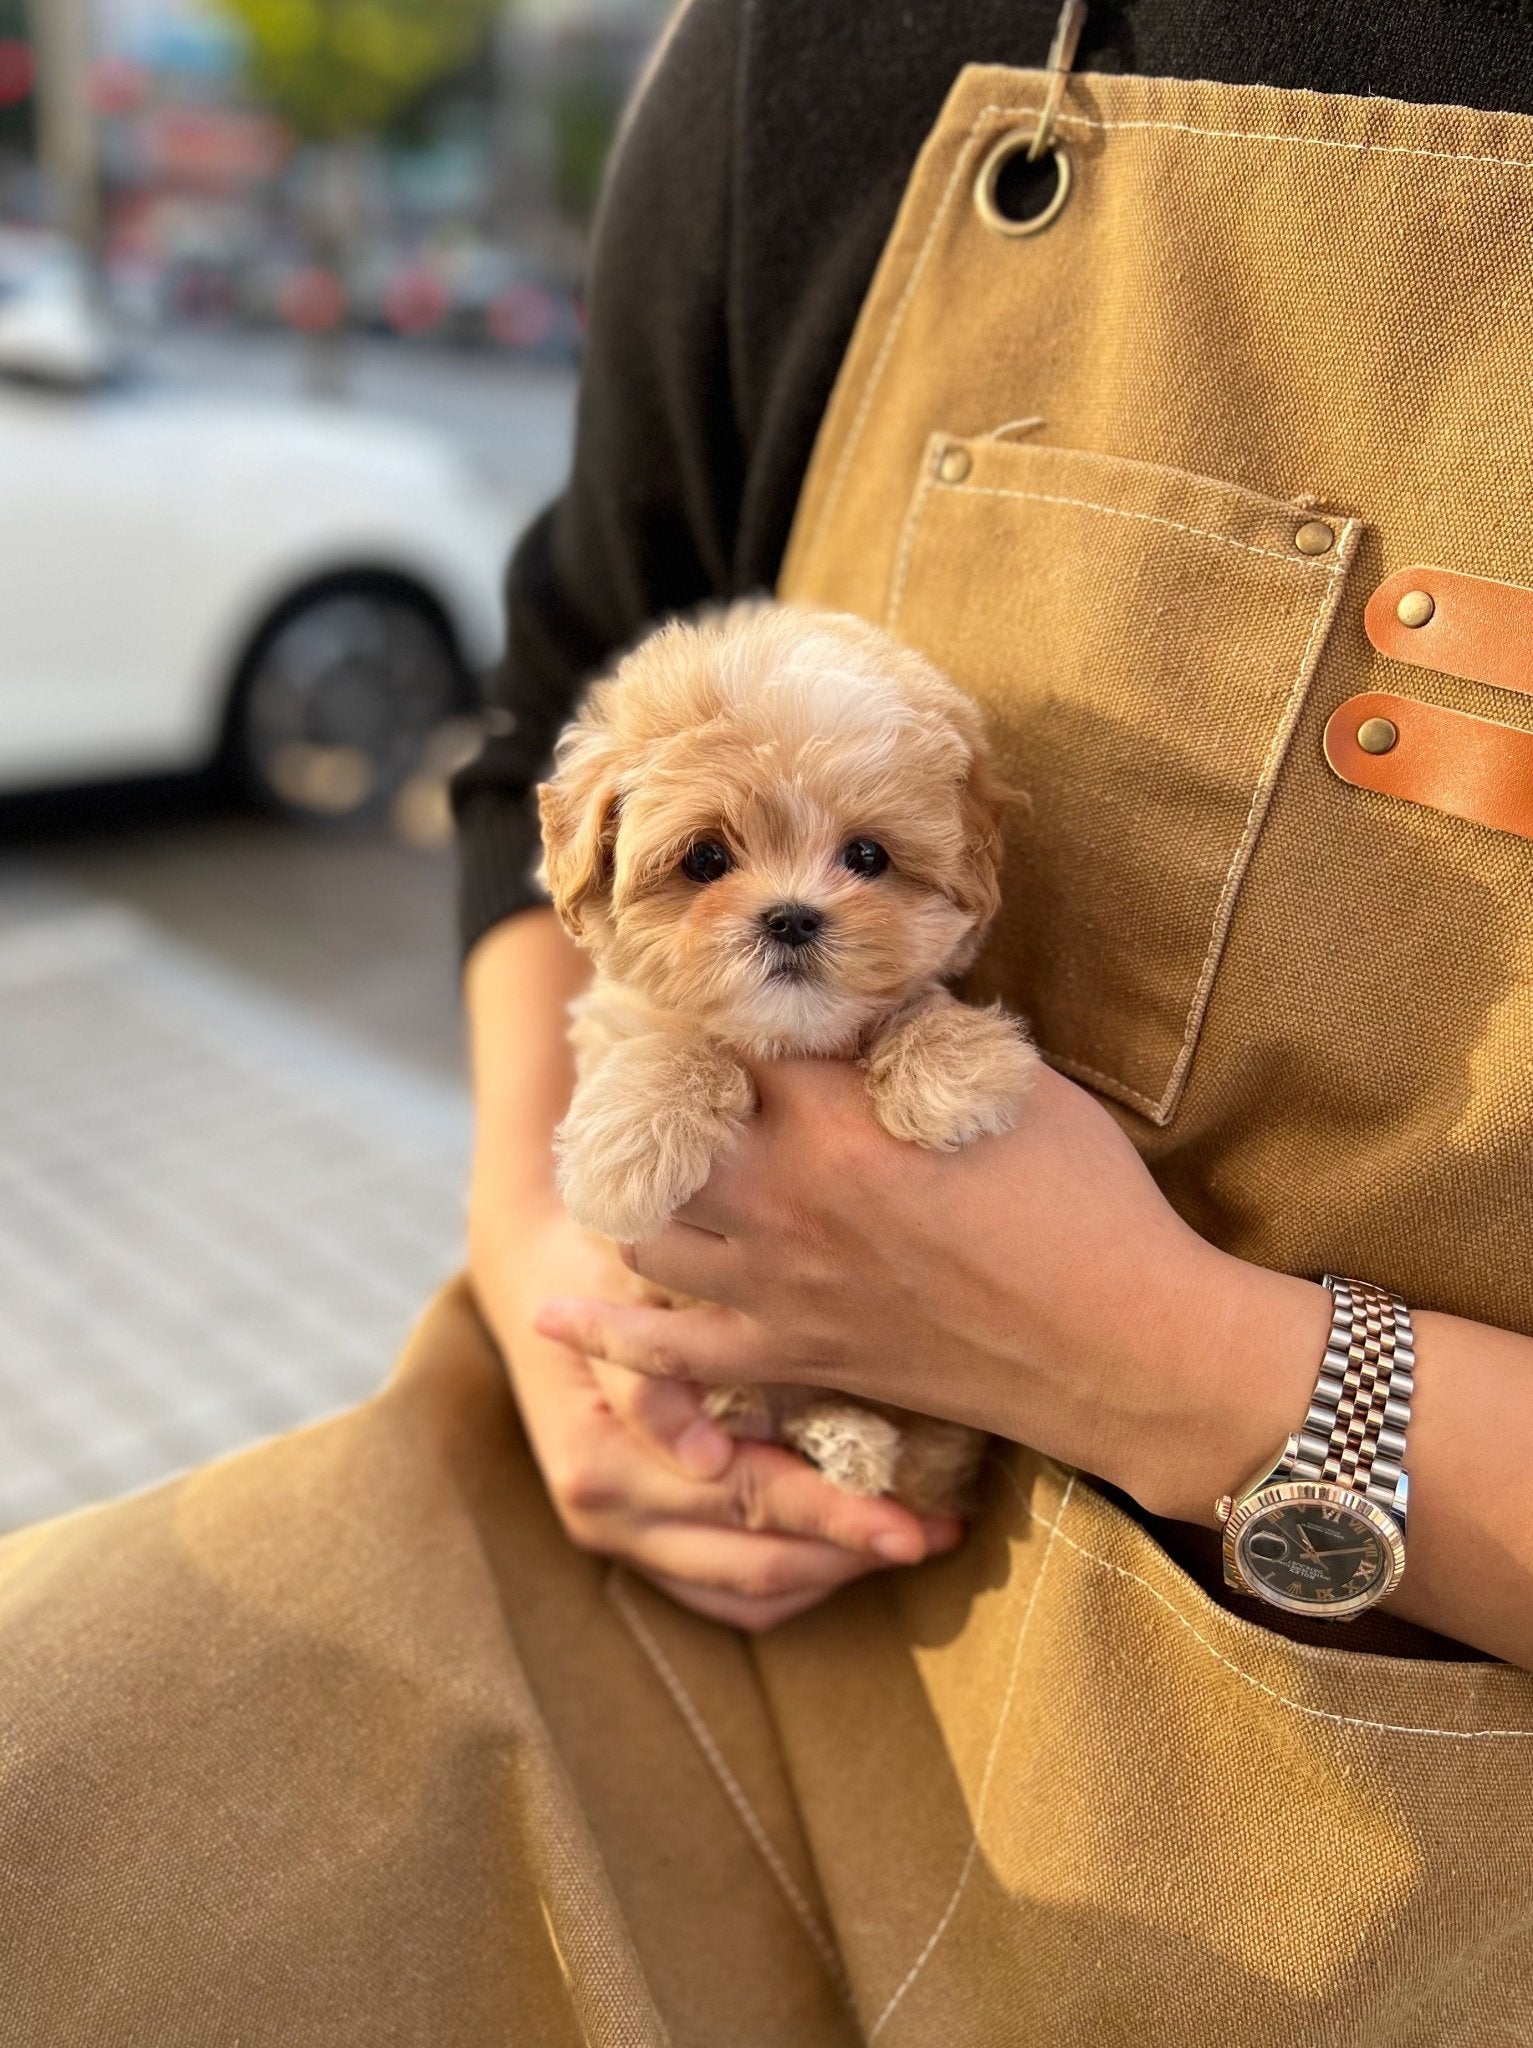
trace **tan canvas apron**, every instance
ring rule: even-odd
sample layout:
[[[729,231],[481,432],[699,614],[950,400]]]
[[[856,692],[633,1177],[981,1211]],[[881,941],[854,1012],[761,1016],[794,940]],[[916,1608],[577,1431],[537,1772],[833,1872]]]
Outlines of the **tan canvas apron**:
[[[1533,1332],[1533,840],[1344,783],[1328,768],[1321,738],[1338,706],[1380,689],[1533,730],[1533,698],[1379,660],[1362,616],[1380,578],[1413,563],[1533,581],[1533,120],[1128,77],[1072,81],[1059,125],[1075,174],[1059,218],[1033,236],[997,235],[975,205],[976,175],[1001,137],[1037,126],[1040,75],[972,68],[959,80],[917,166],[822,428],[780,588],[885,622],[983,702],[1012,778],[1032,799],[1012,833],[1002,923],[975,980],[1028,1015],[1050,1060],[1106,1097],[1188,1220],[1233,1252],[1291,1272],[1358,1271],[1429,1305]],[[891,2042],[1194,2040],[1465,2043],[1533,2035],[1533,1680],[1505,1669],[1360,1657],[1340,1632],[1307,1649],[1221,1611],[1116,1507],[1018,1456],[1013,1501],[965,1560],[908,1588],[899,1621],[934,1738],[920,1790],[880,1800],[889,1752],[859,1747],[896,1656],[833,1659],[833,1615],[766,1649],[761,1663],[870,2036]]]
[[[965,1548],[934,1568],[878,1577],[758,1644],[706,1625],[564,1543],[519,1439],[501,1368],[461,1288],[433,1305],[390,1388],[362,1410],[151,1494],[0,1545],[0,2042],[7,2048],[590,2048],[914,2048],[1239,2042],[1243,2048],[1425,2048],[1533,2040],[1533,1678],[1494,1665],[1364,1656],[1355,1634],[1306,1648],[1223,1608],[1094,1488],[1016,1451]],[[920,161],[841,378],[807,486],[784,588],[890,620],[986,701],[1033,809],[1016,834],[1005,923],[982,977],[1028,1010],[1051,1057],[1112,1101],[1178,1206],[1219,1243],[1294,1271],[1350,1267],[1424,1302],[1533,1330],[1528,1244],[1533,842],[1337,780],[1320,751],[1330,715],[1380,682],[1442,708],[1533,729],[1533,700],[1376,660],[1364,639],[1363,602],[1385,573],[1421,561],[1492,577],[1529,578],[1528,364],[1533,361],[1533,120],[1202,85],[1085,78],[1064,102],[1076,187],[1046,234],[1005,242],[977,220],[969,190],[990,140],[1038,108],[1036,74],[966,71]],[[1322,555],[1295,549],[1297,526],[1317,518],[1334,536]]]

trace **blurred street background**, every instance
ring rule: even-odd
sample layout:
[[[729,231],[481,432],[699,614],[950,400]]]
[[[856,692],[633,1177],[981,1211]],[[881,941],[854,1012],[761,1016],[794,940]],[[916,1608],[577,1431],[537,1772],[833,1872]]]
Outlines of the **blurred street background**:
[[[430,1290],[457,1265],[468,1136],[444,780],[480,732],[476,679],[500,649],[500,576],[519,527],[559,488],[569,458],[589,223],[620,114],[670,8],[659,0],[0,0],[0,1530],[122,1492],[370,1393]]]

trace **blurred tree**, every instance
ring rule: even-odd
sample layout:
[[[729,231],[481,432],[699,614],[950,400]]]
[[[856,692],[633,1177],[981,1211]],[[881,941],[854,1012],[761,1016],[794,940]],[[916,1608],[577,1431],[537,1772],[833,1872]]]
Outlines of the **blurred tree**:
[[[345,315],[344,292],[324,293],[326,279],[345,281],[357,235],[367,144],[403,122],[431,87],[472,61],[502,6],[502,0],[215,0],[244,29],[251,87],[315,153],[308,224],[316,269],[293,281],[302,301],[296,324],[312,334],[308,373],[315,388],[334,390],[344,381],[342,334]]]
[[[551,91],[549,109],[553,133],[552,183],[555,200],[574,220],[587,224],[593,217],[604,177],[605,166],[627,94],[628,80],[594,73],[566,78]]]
[[[390,127],[429,86],[471,59],[500,7],[500,0],[219,0],[219,4],[242,25],[249,39],[251,83],[307,142],[325,142],[376,134]]]

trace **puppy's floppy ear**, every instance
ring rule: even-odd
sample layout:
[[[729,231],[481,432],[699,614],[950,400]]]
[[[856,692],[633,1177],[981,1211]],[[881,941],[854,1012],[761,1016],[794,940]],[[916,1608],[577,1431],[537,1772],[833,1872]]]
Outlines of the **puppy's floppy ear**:
[[[961,798],[961,819],[964,843],[963,861],[954,892],[958,905],[973,919],[977,933],[984,930],[994,918],[1000,906],[1000,874],[1004,856],[1003,824],[1005,812],[1019,798],[995,769],[982,742],[975,749]]]
[[[610,892],[619,807],[618,751],[609,733],[584,718],[559,741],[554,778],[537,790],[544,845],[543,879],[562,923],[574,938],[583,935],[587,911]]]

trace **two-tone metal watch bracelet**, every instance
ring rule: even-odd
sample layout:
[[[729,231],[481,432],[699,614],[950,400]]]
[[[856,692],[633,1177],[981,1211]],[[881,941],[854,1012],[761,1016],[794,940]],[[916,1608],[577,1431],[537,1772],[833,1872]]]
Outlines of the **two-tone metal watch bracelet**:
[[[1323,1282],[1333,1295],[1332,1323],[1320,1374],[1302,1427],[1289,1437],[1278,1470],[1296,1479],[1337,1485],[1361,1494],[1403,1519],[1408,1501],[1408,1478],[1403,1467],[1414,1386],[1415,1350],[1411,1313],[1403,1300],[1370,1283],[1327,1274]]]

